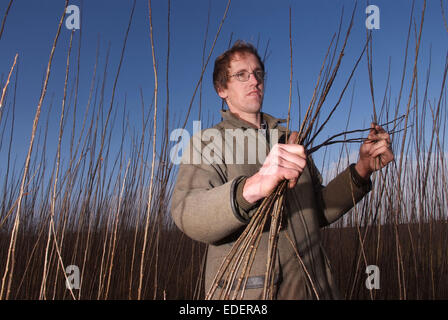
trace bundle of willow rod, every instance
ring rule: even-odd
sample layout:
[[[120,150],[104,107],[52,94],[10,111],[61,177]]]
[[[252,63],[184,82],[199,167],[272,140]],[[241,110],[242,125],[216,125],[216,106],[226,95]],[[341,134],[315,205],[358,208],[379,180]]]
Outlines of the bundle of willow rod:
[[[270,226],[265,278],[262,299],[274,299],[273,287],[274,281],[274,263],[276,259],[277,246],[282,220],[286,186],[288,181],[284,179],[269,196],[264,199],[245,229],[236,241],[221,264],[209,290],[206,296],[207,300],[212,298],[225,299],[243,299],[246,285],[265,226],[270,217]],[[356,9],[355,4],[346,34],[344,43],[339,53],[336,64],[332,67],[337,49],[342,23],[342,13],[338,32],[331,59],[327,65],[330,50],[333,46],[333,41],[336,35],[333,36],[321,67],[311,101],[294,142],[303,145],[308,149],[316,137],[321,131],[333,114],[338,106],[365,51],[369,38],[368,38],[360,55],[353,68],[336,104],[320,127],[313,133],[322,107],[331,88],[339,68],[353,23],[354,13]],[[317,298],[319,297],[310,277],[293,241],[288,239],[293,247]],[[221,289],[219,296],[213,297],[219,285]],[[321,77],[324,66],[327,66],[322,82]],[[308,154],[314,152],[319,148],[310,148]],[[327,141],[318,147],[329,144],[331,141]]]

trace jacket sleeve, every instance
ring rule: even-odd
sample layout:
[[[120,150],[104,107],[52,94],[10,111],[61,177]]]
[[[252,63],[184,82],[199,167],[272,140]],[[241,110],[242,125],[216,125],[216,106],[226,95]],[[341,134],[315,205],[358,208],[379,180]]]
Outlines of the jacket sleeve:
[[[321,209],[322,214],[320,218],[320,226],[324,227],[336,221],[351,209],[372,189],[372,184],[370,179],[366,180],[359,176],[354,167],[354,164],[352,164],[339,174],[325,186],[322,185],[322,179],[317,169],[313,163],[311,163],[311,169],[317,196],[317,200]]]
[[[182,163],[180,164],[177,179],[172,196],[171,207],[171,214],[175,223],[179,229],[192,239],[203,242],[213,244],[229,236],[248,223],[237,213],[235,198],[238,182],[244,177],[237,177],[228,181],[222,165],[208,163],[202,159],[199,164],[193,164],[192,154],[183,155]],[[198,151],[194,149],[190,140],[189,150]]]

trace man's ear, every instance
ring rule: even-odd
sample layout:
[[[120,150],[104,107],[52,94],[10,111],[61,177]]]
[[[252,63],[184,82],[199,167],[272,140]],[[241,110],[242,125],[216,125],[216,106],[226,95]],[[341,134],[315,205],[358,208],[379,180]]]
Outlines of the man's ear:
[[[217,92],[220,97],[225,100],[226,98],[227,100],[228,92],[227,94],[227,89],[225,89],[221,87],[217,89]]]

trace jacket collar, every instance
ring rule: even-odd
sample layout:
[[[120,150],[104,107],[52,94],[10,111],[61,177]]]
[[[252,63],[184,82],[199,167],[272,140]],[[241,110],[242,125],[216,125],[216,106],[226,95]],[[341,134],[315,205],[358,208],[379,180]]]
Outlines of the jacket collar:
[[[229,111],[231,110],[221,110],[221,115],[223,119],[222,123],[223,127],[227,129],[234,128],[254,128],[253,125],[239,118],[234,114]],[[283,126],[279,126],[279,123],[283,123],[286,122],[286,119],[279,119],[272,116],[268,114],[261,112],[262,117],[262,121],[266,121],[269,129],[273,129],[276,128],[282,131],[287,131]]]

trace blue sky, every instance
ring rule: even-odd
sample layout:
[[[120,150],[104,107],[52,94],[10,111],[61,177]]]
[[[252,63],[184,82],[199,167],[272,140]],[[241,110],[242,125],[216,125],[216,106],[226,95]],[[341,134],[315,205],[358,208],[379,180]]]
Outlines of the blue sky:
[[[269,43],[266,67],[268,73],[263,111],[286,119],[288,108],[290,68],[289,29],[289,6],[292,10],[293,74],[292,127],[298,127],[298,112],[297,85],[300,91],[302,108],[308,106],[322,61],[331,38],[337,30],[341,13],[344,7],[343,35],[356,1],[342,0],[291,1],[253,0],[233,0],[204,76],[202,91],[202,118],[209,124],[218,122],[221,103],[213,89],[211,78],[215,58],[228,47],[229,40],[243,39],[258,44],[262,54]],[[30,139],[32,124],[51,47],[64,6],[64,0],[49,0],[31,1],[15,0],[7,18],[4,32],[0,41],[0,78],[2,86],[17,52],[20,60],[18,75],[13,153],[22,161]],[[200,75],[204,40],[209,9],[210,13],[206,50],[207,57],[228,1],[195,0],[191,1],[171,0],[169,68],[170,110],[172,116],[172,128],[184,117]],[[89,94],[97,49],[99,48],[98,76],[102,77],[109,43],[110,51],[104,105],[108,108],[117,67],[133,1],[72,0],[68,3],[81,7],[82,29],[78,121],[82,118]],[[148,1],[138,0],[117,87],[114,105],[119,129],[126,99],[126,109],[131,127],[138,128],[141,122],[141,88],[148,111],[153,94],[154,82],[149,34]],[[369,2],[380,8],[380,30],[373,30],[373,67],[375,98],[378,104],[382,102],[386,84],[389,58],[391,62],[390,100],[393,107],[398,96],[404,60],[404,52],[412,2],[404,0]],[[428,1],[420,50],[419,71],[419,87],[423,88],[431,52],[431,74],[428,94],[431,99],[438,99],[448,45],[448,33],[444,26],[439,0]],[[368,126],[372,118],[372,107],[369,88],[366,59],[363,58],[337,113],[328,124],[321,136],[321,142],[330,134],[344,130],[351,98],[353,92],[353,107],[349,129],[358,129]],[[58,129],[70,31],[63,26],[54,58],[51,75],[40,121],[41,131],[48,116],[49,122],[49,152],[54,151]],[[366,37],[366,1],[358,1],[352,31],[341,67],[332,90],[328,97],[323,114],[334,105],[354,63],[361,51]],[[161,118],[166,101],[165,81],[167,44],[167,0],[152,0],[155,51],[159,76],[159,110]],[[401,105],[403,112],[407,102],[415,47],[415,34],[411,33],[407,72]],[[73,89],[80,30],[75,35],[70,76],[69,91]],[[2,118],[2,127],[9,128],[11,119],[6,113],[11,110],[13,81],[10,86]],[[191,131],[193,120],[199,120],[199,93],[197,94],[187,126]],[[423,1],[417,0],[415,4],[414,17],[418,29]],[[0,151],[0,161],[4,161],[8,132],[6,129]],[[2,19],[9,0],[0,0],[0,19]],[[69,133],[72,117],[70,113],[67,120]],[[120,142],[120,135],[113,135],[114,141]],[[448,2],[444,0],[443,5],[448,13]],[[423,97],[422,89],[418,94]]]

